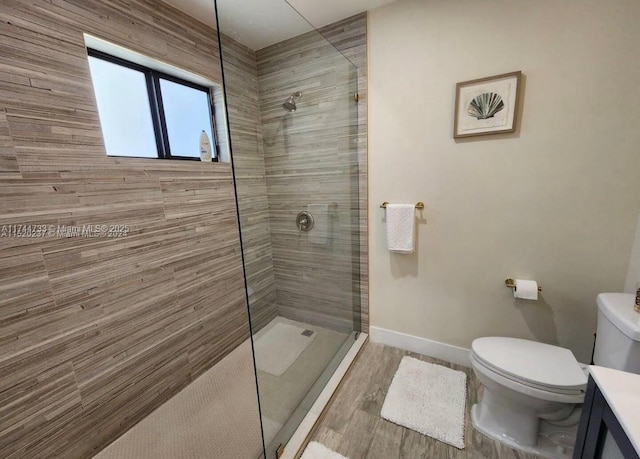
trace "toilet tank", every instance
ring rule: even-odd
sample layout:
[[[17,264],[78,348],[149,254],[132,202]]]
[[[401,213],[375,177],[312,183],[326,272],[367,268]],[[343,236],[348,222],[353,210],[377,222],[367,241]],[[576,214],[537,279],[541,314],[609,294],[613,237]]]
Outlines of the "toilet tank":
[[[635,294],[613,293],[603,293],[598,295],[597,300],[598,307],[597,332],[594,355],[594,363],[599,366],[640,374],[640,313],[634,311]]]

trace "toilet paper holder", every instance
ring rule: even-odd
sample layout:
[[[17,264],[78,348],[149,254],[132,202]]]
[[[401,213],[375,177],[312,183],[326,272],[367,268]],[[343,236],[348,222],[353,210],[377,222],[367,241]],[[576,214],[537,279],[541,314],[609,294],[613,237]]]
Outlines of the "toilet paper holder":
[[[505,281],[506,288],[507,287],[513,289],[517,288],[516,287],[515,282],[512,278],[507,278]],[[542,287],[540,286],[538,286],[538,292],[542,292]]]

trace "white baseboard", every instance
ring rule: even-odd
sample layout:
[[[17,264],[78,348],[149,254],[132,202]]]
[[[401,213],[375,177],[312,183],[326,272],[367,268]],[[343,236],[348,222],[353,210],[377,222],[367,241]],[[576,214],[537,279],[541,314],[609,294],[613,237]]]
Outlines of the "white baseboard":
[[[369,338],[374,342],[383,344],[435,358],[443,360],[470,368],[469,353],[469,349],[439,342],[415,336],[378,327],[370,326],[370,331]]]

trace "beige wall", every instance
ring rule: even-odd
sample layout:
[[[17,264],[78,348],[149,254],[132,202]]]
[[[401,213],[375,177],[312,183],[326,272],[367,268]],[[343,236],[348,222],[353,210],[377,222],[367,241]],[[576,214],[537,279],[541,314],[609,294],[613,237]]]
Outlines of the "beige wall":
[[[630,260],[626,278],[625,287],[624,291],[630,293],[635,293],[640,286],[640,217],[639,217]]]
[[[570,347],[582,361],[589,361],[596,316],[595,297],[598,292],[623,290],[640,206],[640,134],[639,33],[640,3],[587,1],[483,2],[467,1],[404,1],[369,13],[369,128],[371,325],[468,348],[476,336],[501,335],[537,339]],[[524,77],[522,125],[515,134],[453,142],[452,133],[455,82],[522,69]],[[426,202],[418,228],[418,252],[413,255],[391,255],[385,248],[384,212],[377,207],[382,202]],[[515,302],[503,282],[507,276],[536,279],[545,288],[540,302]]]

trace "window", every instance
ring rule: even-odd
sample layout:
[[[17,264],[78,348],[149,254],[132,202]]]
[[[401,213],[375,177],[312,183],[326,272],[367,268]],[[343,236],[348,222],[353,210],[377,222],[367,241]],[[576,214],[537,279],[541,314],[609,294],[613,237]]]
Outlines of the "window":
[[[205,132],[211,146],[213,162],[218,160],[212,103],[208,88],[89,48],[89,63],[107,154],[111,156],[141,157],[148,158],[200,159],[201,138]]]

